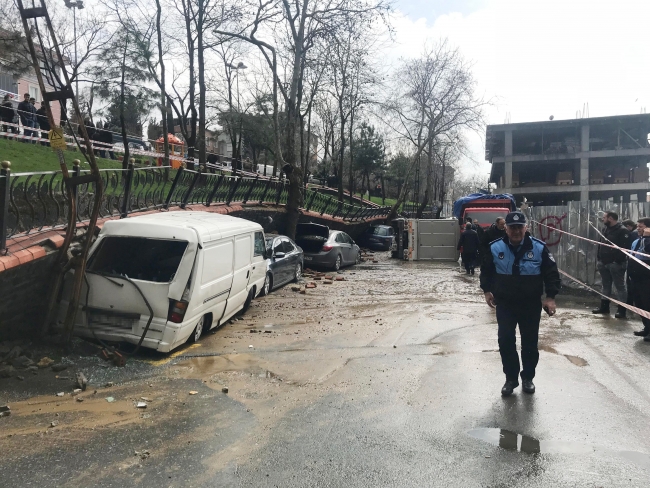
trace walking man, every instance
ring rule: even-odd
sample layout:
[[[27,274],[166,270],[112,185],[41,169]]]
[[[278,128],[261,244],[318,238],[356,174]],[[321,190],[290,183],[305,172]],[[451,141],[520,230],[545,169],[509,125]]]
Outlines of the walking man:
[[[628,275],[631,282],[631,286],[633,301],[633,305],[643,310],[650,312],[650,270],[639,263],[630,257],[628,257]],[[645,264],[650,265],[650,229],[650,218],[641,218],[637,223],[638,238],[633,242],[631,250],[641,254],[634,254],[636,258],[644,262]],[[644,341],[650,342],[650,320],[642,316],[643,330],[634,332],[634,335],[644,337]]]
[[[527,227],[525,214],[516,210],[508,214],[505,219],[506,236],[489,244],[488,253],[481,267],[480,285],[485,294],[485,299],[488,305],[496,310],[499,349],[506,381],[501,391],[503,396],[510,396],[518,385],[521,374],[523,392],[535,393],[534,376],[539,357],[538,346],[538,334],[542,308],[551,316],[556,312],[555,296],[559,293],[561,282],[555,261],[544,243],[526,234]],[[523,367],[520,371],[520,362],[516,347],[516,328],[518,324],[521,338],[521,362]],[[541,295],[546,292],[546,298],[542,304]]]
[[[602,278],[602,293],[609,297],[612,292],[612,285],[616,287],[618,301],[626,302],[625,275],[627,264],[627,257],[625,253],[608,246],[600,245],[597,254],[597,268]],[[630,233],[618,220],[618,214],[612,211],[607,211],[602,219],[605,226],[602,230],[602,235],[598,242],[615,245],[621,248],[630,249],[631,245],[630,238]],[[610,300],[601,298],[601,303],[599,308],[592,310],[593,314],[610,314]],[[615,315],[616,318],[626,318],[626,308],[619,306]]]
[[[477,257],[480,243],[477,232],[473,228],[472,224],[468,222],[465,226],[465,229],[461,235],[457,246],[457,250],[462,250],[461,254],[463,263],[466,270],[466,274],[474,276]]]

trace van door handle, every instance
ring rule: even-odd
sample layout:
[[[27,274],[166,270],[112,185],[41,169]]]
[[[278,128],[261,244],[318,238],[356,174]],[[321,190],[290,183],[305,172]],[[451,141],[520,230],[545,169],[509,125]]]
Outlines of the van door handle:
[[[250,269],[247,273],[247,278],[249,278],[250,273]]]

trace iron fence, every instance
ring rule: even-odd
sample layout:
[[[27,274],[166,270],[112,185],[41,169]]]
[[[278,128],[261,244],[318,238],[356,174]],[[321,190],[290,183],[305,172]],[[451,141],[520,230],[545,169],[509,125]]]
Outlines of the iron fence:
[[[125,217],[134,212],[173,207],[185,208],[189,205],[201,205],[241,203],[269,203],[279,205],[286,205],[289,195],[288,181],[257,176],[236,176],[223,172],[219,173],[195,171],[183,168],[175,169],[168,167],[149,167],[135,168],[131,164],[127,169],[100,169],[104,189],[100,207],[100,218],[115,216]],[[64,186],[61,171],[11,174],[9,167],[0,169],[0,249],[6,248],[6,239],[34,233],[49,229],[66,227],[70,208],[70,202]],[[336,197],[303,188],[301,197],[303,201],[302,209],[352,222],[389,215],[390,207],[363,206],[339,202]],[[76,188],[73,195],[77,206],[77,221],[82,222],[89,220],[96,190],[95,183],[87,183]],[[89,172],[74,166],[73,173],[77,175]]]

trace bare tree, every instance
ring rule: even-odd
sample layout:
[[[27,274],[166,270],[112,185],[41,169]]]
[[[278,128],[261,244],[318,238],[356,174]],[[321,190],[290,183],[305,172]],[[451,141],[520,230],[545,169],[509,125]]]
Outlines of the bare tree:
[[[458,133],[463,130],[480,130],[483,124],[483,110],[487,102],[474,94],[475,85],[470,66],[464,59],[458,50],[450,47],[446,39],[431,47],[425,47],[423,54],[417,59],[403,61],[395,76],[395,88],[398,95],[391,100],[389,107],[395,118],[394,129],[417,148],[408,173],[407,181],[426,147],[433,165],[436,144],[455,144],[459,142]],[[388,217],[389,220],[395,217],[406,196],[405,188],[403,188]]]

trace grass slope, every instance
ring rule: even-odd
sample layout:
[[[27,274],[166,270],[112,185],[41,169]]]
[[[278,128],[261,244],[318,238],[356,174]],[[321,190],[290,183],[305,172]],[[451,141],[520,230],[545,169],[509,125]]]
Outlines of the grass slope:
[[[0,161],[10,161],[12,173],[36,172],[55,171],[60,169],[58,158],[55,152],[49,147],[0,138]],[[88,169],[88,164],[86,163],[82,153],[78,151],[69,150],[64,151],[65,159],[69,169],[73,168],[72,161],[78,158],[82,163],[81,165],[82,169]],[[97,158],[97,163],[100,168],[121,168],[121,162],[108,159]]]

